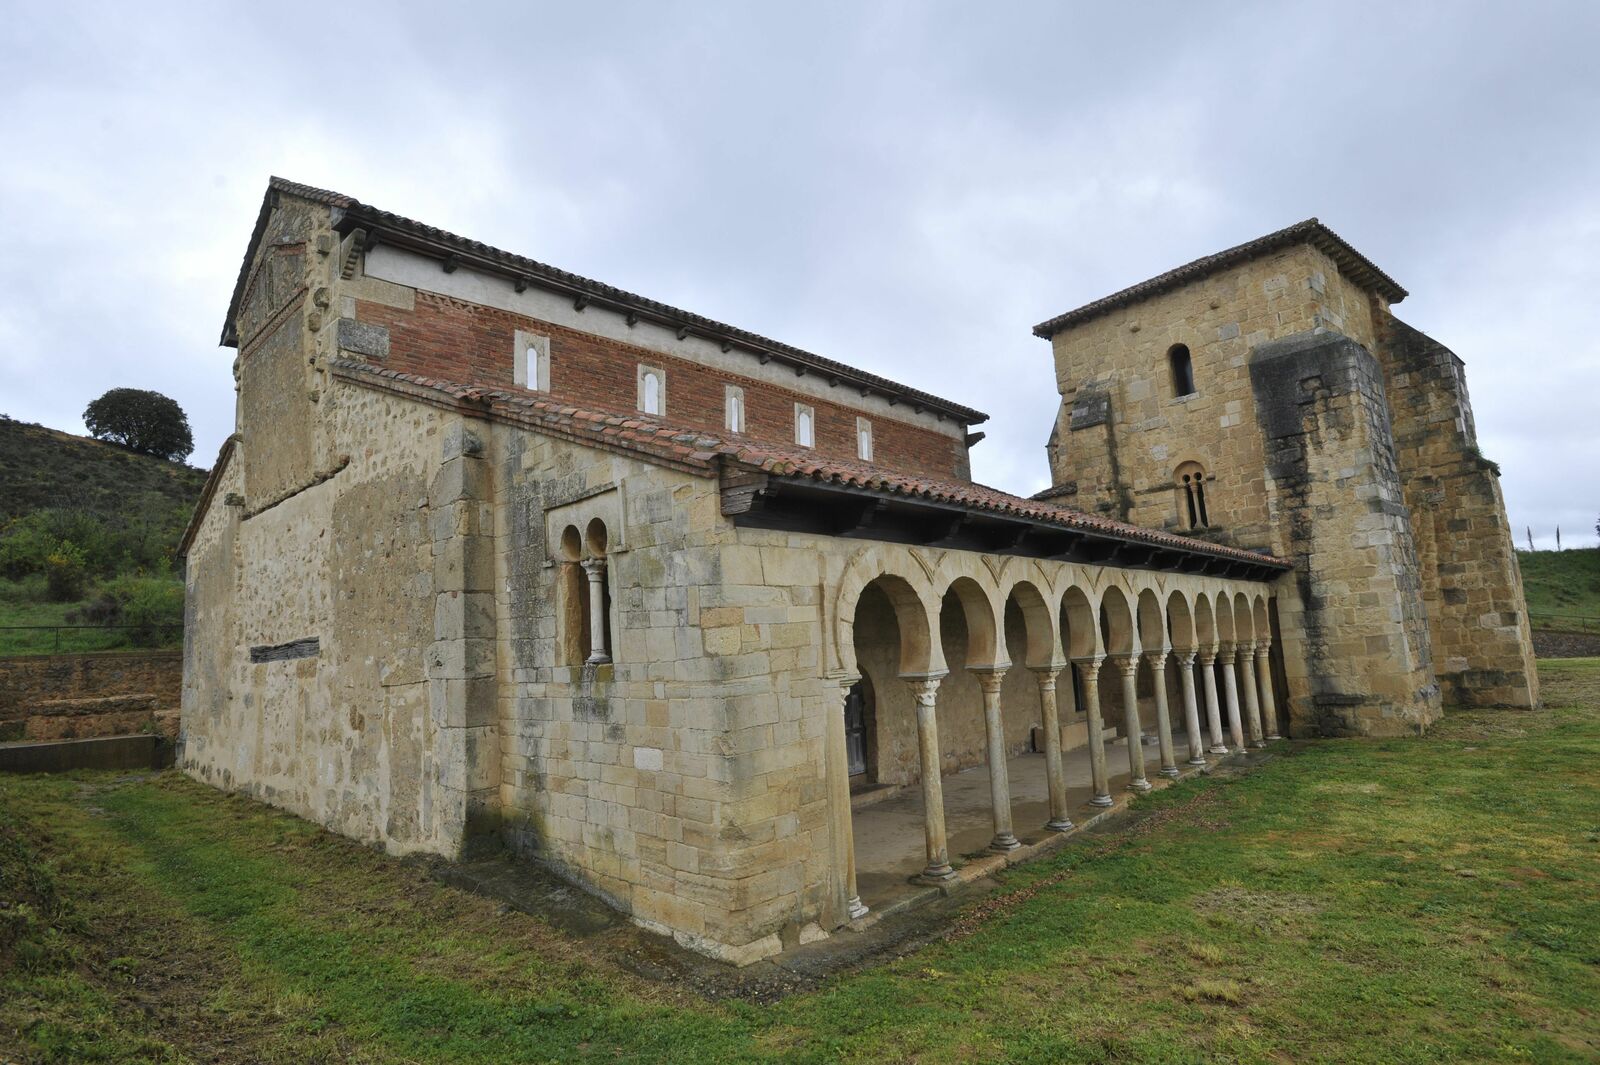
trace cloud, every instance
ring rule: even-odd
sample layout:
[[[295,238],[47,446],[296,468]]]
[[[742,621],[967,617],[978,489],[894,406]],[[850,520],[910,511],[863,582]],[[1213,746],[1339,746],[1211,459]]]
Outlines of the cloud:
[[[232,429],[231,354],[214,343],[268,173],[304,180],[821,352],[990,411],[989,437],[974,453],[978,478],[1023,492],[1042,486],[1055,395],[1048,345],[1028,333],[1034,322],[1201,255],[1316,213],[1416,293],[1397,310],[1466,360],[1485,452],[1500,461],[1513,524],[1542,536],[1592,525],[1600,494],[1589,489],[1600,356],[1586,313],[1595,291],[1600,85],[1590,54],[1600,21],[1594,4],[1349,4],[1335,11],[1283,5],[842,4],[635,3],[580,5],[88,5],[12,11],[0,56],[9,76],[0,91],[0,368],[5,413],[72,429],[89,398],[118,383],[171,393],[189,410],[203,457]]]

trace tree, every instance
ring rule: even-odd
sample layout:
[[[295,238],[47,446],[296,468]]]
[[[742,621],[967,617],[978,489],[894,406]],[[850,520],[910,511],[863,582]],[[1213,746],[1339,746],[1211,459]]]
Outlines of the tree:
[[[110,390],[89,404],[84,413],[84,421],[94,438],[110,441],[137,452],[175,461],[183,461],[194,449],[191,430],[185,414],[177,402],[157,392],[130,388],[117,388]]]

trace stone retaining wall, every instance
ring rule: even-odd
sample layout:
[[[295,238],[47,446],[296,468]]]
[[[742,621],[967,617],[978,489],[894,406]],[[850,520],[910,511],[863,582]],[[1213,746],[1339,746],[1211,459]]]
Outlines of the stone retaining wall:
[[[157,650],[0,657],[0,741],[67,739],[133,733],[154,729],[175,737],[182,682],[182,655],[178,650]]]

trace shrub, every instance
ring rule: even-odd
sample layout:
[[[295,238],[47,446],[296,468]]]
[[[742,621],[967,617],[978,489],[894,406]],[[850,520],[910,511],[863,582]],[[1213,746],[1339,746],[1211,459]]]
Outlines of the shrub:
[[[157,392],[127,388],[117,388],[108,391],[87,406],[83,420],[93,436],[120,444],[134,451],[174,461],[183,461],[194,449],[192,433],[185,414],[177,402]]]
[[[70,541],[60,541],[45,558],[46,594],[52,602],[73,602],[83,597],[87,576],[83,551]]]
[[[108,619],[98,623],[132,625],[129,634],[131,641],[138,646],[157,646],[181,631],[184,615],[185,589],[182,582],[162,577],[124,576],[104,584],[100,600],[86,608],[85,615]]]

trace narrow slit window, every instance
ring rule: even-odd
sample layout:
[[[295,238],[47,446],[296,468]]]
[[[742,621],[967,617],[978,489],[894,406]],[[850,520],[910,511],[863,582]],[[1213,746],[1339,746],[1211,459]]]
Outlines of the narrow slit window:
[[[740,386],[725,386],[725,427],[729,432],[741,433],[745,432],[746,425],[744,392]]]
[[[858,418],[856,432],[858,458],[869,463],[873,460],[873,435],[871,422],[864,418]]]
[[[795,443],[800,446],[809,448],[814,446],[814,411],[809,405],[795,404]]]
[[[1186,345],[1176,344],[1169,349],[1168,356],[1174,397],[1184,397],[1195,393],[1196,389],[1191,354]]]
[[[663,371],[650,367],[640,367],[638,386],[638,409],[645,414],[660,416],[665,413],[665,375]]]
[[[523,388],[536,391],[549,391],[549,337],[517,331],[515,337],[514,383]]]

